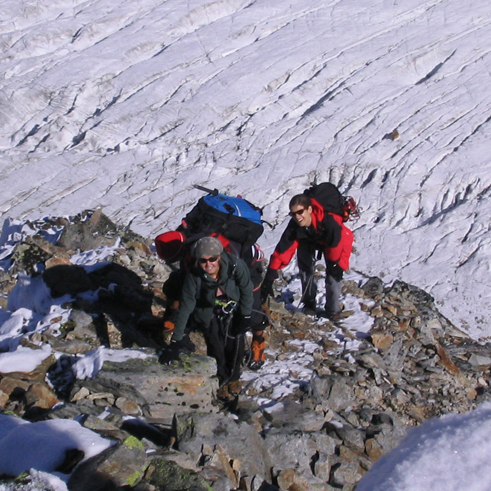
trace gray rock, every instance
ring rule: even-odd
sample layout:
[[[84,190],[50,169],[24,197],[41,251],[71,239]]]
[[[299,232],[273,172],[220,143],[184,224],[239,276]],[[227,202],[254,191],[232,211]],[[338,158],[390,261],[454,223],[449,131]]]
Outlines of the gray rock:
[[[330,461],[329,457],[330,456],[320,452],[314,462],[313,471],[314,475],[325,482],[329,482],[330,478],[331,469],[332,465]]]
[[[68,488],[72,491],[102,491],[115,490],[122,486],[134,486],[141,480],[148,465],[147,457],[143,445],[135,437],[128,437],[125,441],[109,448],[103,452],[83,462],[77,466],[70,476],[68,483]]]
[[[69,321],[74,322],[74,330],[79,330],[84,333],[87,331],[93,331],[94,327],[93,317],[89,314],[82,310],[74,309],[70,312]]]
[[[278,470],[291,469],[310,469],[311,462],[315,461],[318,455],[322,454],[329,457],[334,455],[336,447],[335,439],[324,433],[286,433],[276,430],[266,434],[264,438],[264,443],[270,457],[273,467]]]
[[[388,350],[386,350],[384,360],[391,378],[391,383],[398,383],[401,379],[405,360],[407,352],[407,348],[403,344],[402,338],[394,342]]]
[[[181,414],[198,411],[205,412],[217,412],[218,408],[214,403],[215,394],[218,386],[215,361],[209,357],[193,355],[181,355],[181,362],[169,366],[159,364],[156,356],[150,356],[145,359],[131,359],[121,363],[111,362],[105,362],[102,369],[93,379],[77,383],[77,388],[80,384],[94,392],[110,392],[118,398],[122,396],[139,404],[145,416],[151,421],[156,421],[170,425],[176,413]]]
[[[167,491],[180,491],[184,490],[201,491],[212,491],[212,487],[197,473],[191,470],[180,467],[177,463],[159,458],[154,458],[149,464],[145,479],[149,484],[153,485],[158,489],[164,489]]]
[[[346,423],[345,422],[342,426],[338,424],[336,425],[329,423],[327,425],[327,430],[330,435],[332,432],[348,446],[357,450],[364,451],[365,432],[358,429]]]
[[[204,414],[195,413],[191,414],[181,414],[177,416],[174,425],[176,432],[176,445],[179,451],[189,454],[197,463],[200,459],[204,444],[212,448],[219,444],[229,457],[240,462],[242,473],[250,476],[255,475],[262,477],[266,481],[271,482],[269,456],[265,450],[262,438],[253,427],[244,422],[239,421],[225,414]]]
[[[271,411],[265,410],[264,412],[267,418],[270,422],[271,426],[275,427],[284,428],[290,432],[296,431],[315,432],[320,431],[324,425],[325,421],[325,417],[323,413],[308,410],[300,403],[286,399],[282,401],[282,405],[280,410]]]
[[[85,212],[75,223],[67,221],[57,245],[65,248],[68,250],[75,251],[79,250],[84,251],[95,249],[101,246],[113,246],[117,237],[117,228],[100,209],[93,212]]]
[[[382,294],[384,290],[384,285],[381,279],[377,277],[372,277],[361,287],[365,295],[372,298]]]
[[[365,472],[363,470],[357,462],[342,462],[333,469],[332,475],[332,479],[331,484],[338,486],[353,485],[357,483],[363,476]]]
[[[395,414],[386,412],[387,413],[380,413],[373,416],[372,423],[366,430],[367,438],[373,437],[381,449],[383,454],[387,453],[391,450],[396,447],[399,442],[404,438],[407,432],[407,427]]]
[[[491,365],[491,357],[489,356],[476,354],[472,354],[469,359],[469,363],[474,367],[481,369],[484,368],[488,369]]]
[[[357,402],[353,389],[348,383],[346,378],[337,374],[320,377],[318,375],[311,380],[308,391],[309,396],[317,403],[325,405],[332,410],[337,412],[350,406]]]

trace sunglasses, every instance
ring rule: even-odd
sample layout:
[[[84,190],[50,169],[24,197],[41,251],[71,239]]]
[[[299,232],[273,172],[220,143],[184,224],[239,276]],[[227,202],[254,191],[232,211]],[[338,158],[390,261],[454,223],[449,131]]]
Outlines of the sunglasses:
[[[213,256],[209,258],[199,258],[198,261],[201,264],[205,264],[209,262],[211,263],[215,263],[219,258],[219,256]]]
[[[289,214],[289,216],[294,217],[298,215],[302,215],[305,211],[305,208],[294,211],[291,211]]]

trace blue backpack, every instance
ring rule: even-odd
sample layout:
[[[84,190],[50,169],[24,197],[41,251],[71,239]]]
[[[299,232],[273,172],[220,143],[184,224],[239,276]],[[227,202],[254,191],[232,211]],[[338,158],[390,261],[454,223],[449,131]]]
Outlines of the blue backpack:
[[[221,234],[229,240],[238,243],[243,247],[252,246],[264,232],[261,209],[241,197],[232,197],[217,192],[213,192],[201,198],[191,211],[183,218],[183,227],[187,236]]]
[[[208,195],[203,197],[203,201],[209,206],[216,210],[220,211],[228,216],[233,215],[237,217],[241,217],[262,226],[261,216],[263,212],[246,200],[240,197],[232,197],[222,194],[217,194],[215,195]]]

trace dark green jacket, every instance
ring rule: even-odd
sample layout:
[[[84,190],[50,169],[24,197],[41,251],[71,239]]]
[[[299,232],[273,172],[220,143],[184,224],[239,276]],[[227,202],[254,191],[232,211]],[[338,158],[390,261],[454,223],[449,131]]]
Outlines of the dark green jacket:
[[[236,312],[241,315],[251,315],[253,300],[253,286],[247,266],[240,258],[231,255],[224,251],[221,255],[221,262],[218,281],[214,280],[198,265],[192,267],[186,275],[183,286],[173,334],[173,340],[180,341],[183,336],[190,317],[204,328],[208,326],[213,316],[218,286],[225,294],[227,299],[237,301]]]

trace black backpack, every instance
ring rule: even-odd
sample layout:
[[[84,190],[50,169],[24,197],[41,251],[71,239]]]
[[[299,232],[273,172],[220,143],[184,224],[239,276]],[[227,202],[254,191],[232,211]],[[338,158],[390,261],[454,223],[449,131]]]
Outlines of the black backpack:
[[[329,182],[324,182],[312,186],[304,191],[304,194],[311,198],[315,199],[323,208],[326,212],[336,214],[342,217],[344,222],[357,219],[360,217],[360,211],[354,199],[350,196],[343,196],[337,187],[333,184]]]

